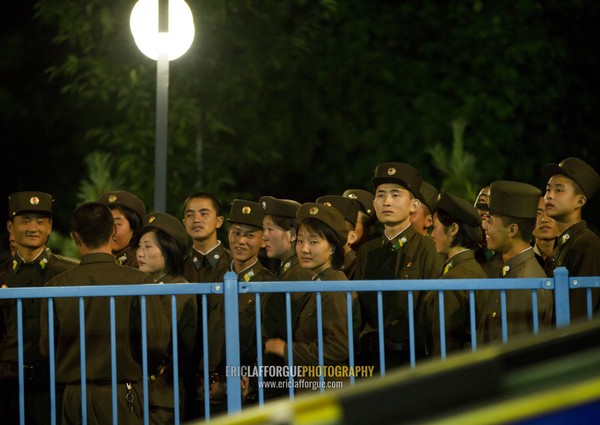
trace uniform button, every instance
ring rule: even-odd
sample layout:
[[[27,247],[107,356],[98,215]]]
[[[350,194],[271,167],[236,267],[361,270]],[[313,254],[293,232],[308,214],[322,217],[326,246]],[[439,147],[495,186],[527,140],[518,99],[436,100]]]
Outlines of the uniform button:
[[[500,304],[500,300],[498,299],[496,299],[496,304]]]
[[[495,312],[492,313],[492,318],[496,319],[497,315],[497,313]]]

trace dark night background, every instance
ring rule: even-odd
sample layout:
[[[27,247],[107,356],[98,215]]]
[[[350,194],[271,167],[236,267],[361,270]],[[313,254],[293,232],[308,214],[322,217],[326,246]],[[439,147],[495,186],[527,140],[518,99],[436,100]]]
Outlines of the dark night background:
[[[600,134],[597,29],[600,7],[597,2],[564,1],[464,2],[264,1],[259,9],[250,2],[236,6],[224,1],[191,1],[198,31],[191,52],[171,65],[170,95],[169,212],[177,214],[184,196],[200,188],[216,192],[226,203],[235,197],[257,198],[267,194],[306,202],[326,193],[340,193],[349,186],[369,189],[370,174],[377,163],[392,160],[409,162],[419,168],[427,180],[470,198],[483,184],[498,179],[522,180],[543,188],[540,166],[578,155],[600,170],[600,155],[597,141]],[[19,190],[43,190],[56,197],[55,228],[67,232],[70,213],[79,201],[77,195],[82,180],[89,176],[83,161],[92,150],[110,153],[117,161],[116,172],[123,177],[127,189],[139,194],[151,210],[152,201],[155,65],[135,51],[126,20],[134,1],[54,1],[22,1],[7,4],[1,18],[0,108],[2,155],[0,200]],[[437,144],[450,151],[453,142],[450,122],[460,116],[468,121],[464,136],[464,149],[475,161],[459,179],[472,181],[472,188],[453,182],[449,173],[436,165],[427,149]],[[598,227],[598,199],[588,205],[585,218]],[[42,5],[42,18],[33,19],[36,2]],[[66,67],[69,58],[78,57],[77,68]],[[7,205],[2,201],[0,211],[6,218]]]

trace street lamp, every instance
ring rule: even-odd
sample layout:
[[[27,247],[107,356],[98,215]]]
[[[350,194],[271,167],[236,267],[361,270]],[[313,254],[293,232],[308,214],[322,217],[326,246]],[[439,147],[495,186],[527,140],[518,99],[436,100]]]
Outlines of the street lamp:
[[[194,38],[195,29],[191,10],[184,0],[139,0],[133,7],[130,18],[130,27],[136,44],[143,54],[157,62],[156,132],[154,206],[155,211],[166,211],[167,149],[169,61],[176,59],[183,55],[190,47]]]

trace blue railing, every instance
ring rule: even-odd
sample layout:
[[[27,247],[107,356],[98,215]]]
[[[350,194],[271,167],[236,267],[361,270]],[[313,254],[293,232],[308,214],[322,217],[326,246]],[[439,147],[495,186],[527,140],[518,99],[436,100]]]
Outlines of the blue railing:
[[[405,280],[298,282],[238,282],[236,273],[226,273],[223,283],[206,284],[202,283],[171,285],[120,285],[85,287],[9,288],[0,290],[0,299],[16,299],[18,332],[18,359],[21,423],[24,423],[24,376],[22,303],[24,299],[48,299],[48,323],[53,324],[53,300],[57,298],[75,297],[80,299],[80,306],[82,410],[83,424],[86,418],[85,329],[83,300],[87,297],[110,297],[110,310],[113,396],[112,401],[113,423],[117,424],[117,383],[115,325],[115,297],[126,296],[137,296],[141,298],[143,365],[143,398],[144,412],[148,412],[148,361],[146,353],[146,296],[172,295],[173,386],[179,388],[177,341],[177,295],[192,294],[201,295],[201,305],[198,310],[202,317],[204,388],[204,395],[209,394],[208,345],[208,328],[207,294],[222,294],[225,298],[226,363],[230,366],[240,366],[238,293],[255,293],[257,347],[262,347],[261,310],[260,294],[271,293],[286,293],[287,340],[288,348],[293,344],[291,317],[291,294],[297,292],[315,292],[317,308],[318,354],[319,364],[323,366],[323,341],[321,299],[321,292],[344,292],[346,296],[348,321],[348,366],[353,367],[355,363],[351,292],[373,291],[377,293],[379,320],[378,336],[381,376],[385,375],[385,359],[383,317],[383,293],[389,291],[406,291],[408,296],[410,366],[416,366],[415,340],[414,291],[438,291],[439,300],[440,348],[442,359],[446,356],[444,333],[445,329],[443,303],[445,290],[468,290],[472,350],[476,351],[475,291],[500,290],[501,298],[502,338],[505,343],[508,339],[506,305],[506,290],[529,290],[532,294],[532,311],[537,312],[537,291],[553,291],[556,327],[564,327],[570,324],[569,297],[570,289],[587,288],[587,318],[592,318],[592,288],[600,288],[600,277],[583,277],[569,278],[566,268],[558,268],[553,278],[507,279]],[[227,402],[229,412],[236,412],[242,409],[242,398],[239,374],[227,374]],[[50,371],[51,423],[56,424],[54,327],[48,326]],[[175,391],[175,423],[180,423],[179,410],[179,393]],[[265,403],[261,376],[259,376],[258,403]],[[205,420],[210,418],[209,397],[204,396]],[[289,375],[289,396],[294,398],[293,376]],[[533,315],[533,333],[539,332],[537,313]],[[263,366],[263,354],[260,348],[257,352],[257,366]],[[293,356],[290,348],[287,360],[288,366],[293,366]],[[320,391],[324,390],[324,376],[320,374]],[[149,423],[148,414],[144,414],[144,422]],[[354,384],[354,377],[350,377],[350,383]]]

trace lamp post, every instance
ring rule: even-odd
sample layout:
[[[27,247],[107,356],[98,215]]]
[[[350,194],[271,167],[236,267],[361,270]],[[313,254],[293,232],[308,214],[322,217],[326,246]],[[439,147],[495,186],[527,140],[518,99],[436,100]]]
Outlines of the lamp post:
[[[192,13],[185,0],[139,0],[133,7],[130,18],[130,27],[137,46],[143,54],[157,62],[155,159],[154,211],[166,211],[167,163],[168,94],[169,74],[169,61],[179,58],[188,50],[192,43],[195,31]]]

